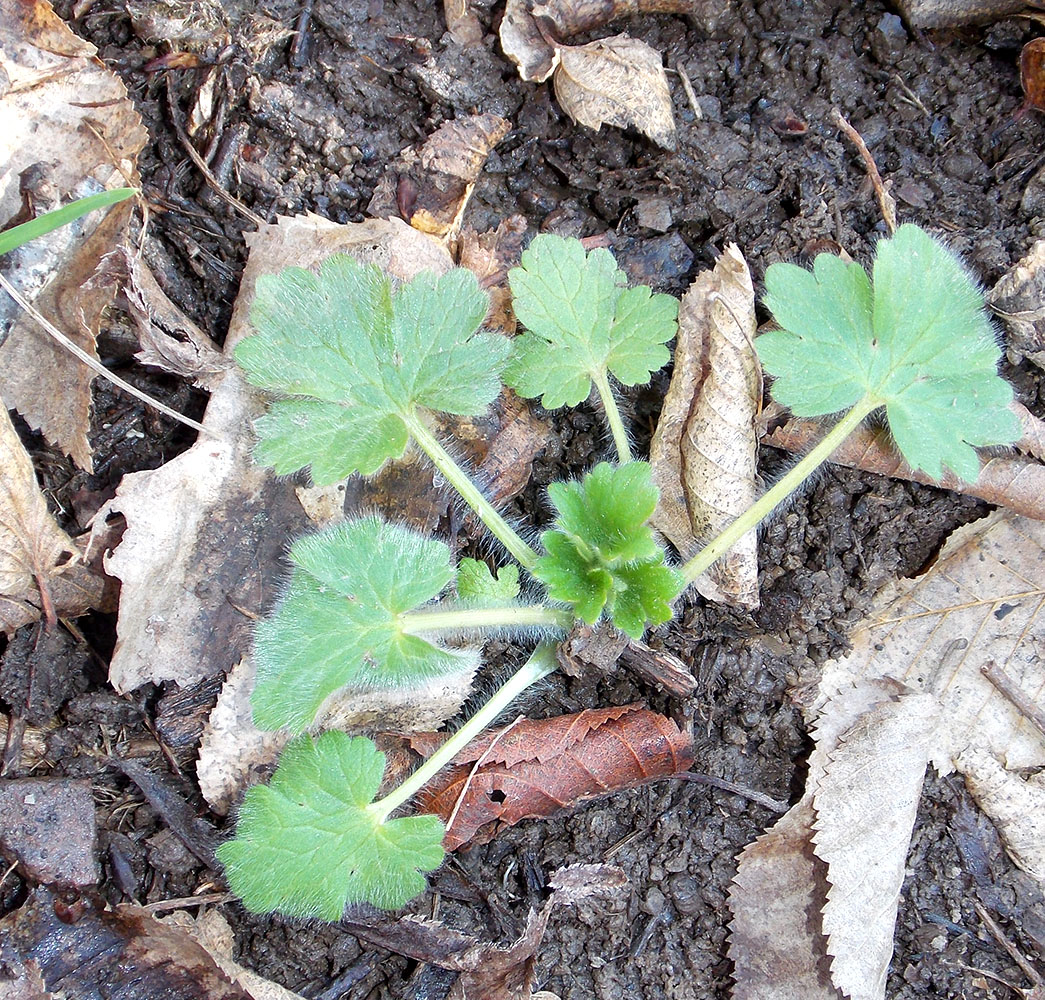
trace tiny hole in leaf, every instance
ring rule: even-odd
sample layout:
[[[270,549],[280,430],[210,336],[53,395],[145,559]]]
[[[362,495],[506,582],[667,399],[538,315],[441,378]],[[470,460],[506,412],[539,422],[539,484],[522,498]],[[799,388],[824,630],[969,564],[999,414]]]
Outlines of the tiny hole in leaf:
[[[505,793],[499,789],[489,791],[488,796],[491,801],[499,804],[504,802],[506,799]]]

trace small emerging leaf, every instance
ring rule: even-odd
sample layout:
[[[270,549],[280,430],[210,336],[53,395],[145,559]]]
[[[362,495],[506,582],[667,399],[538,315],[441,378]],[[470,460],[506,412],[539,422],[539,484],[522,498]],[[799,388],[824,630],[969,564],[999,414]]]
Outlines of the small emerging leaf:
[[[759,336],[756,347],[765,369],[775,376],[773,396],[799,416],[815,416],[842,410],[867,397],[884,404],[892,436],[907,462],[938,480],[945,465],[965,481],[975,481],[981,464],[973,446],[1011,443],[1019,438],[1018,420],[1007,408],[1013,390],[996,372],[1001,353],[983,308],[982,294],[954,256],[915,225],[903,225],[892,238],[879,241],[872,283],[860,266],[823,253],[816,258],[812,273],[790,264],[774,264],[766,271],[766,303],[782,328]]]
[[[625,386],[644,383],[670,359],[665,343],[675,335],[678,303],[671,295],[653,294],[647,286],[625,289],[626,277],[607,250],[599,248],[586,253],[580,241],[547,234],[537,236],[522,256],[521,265],[509,272],[515,314],[528,330],[512,341],[512,358],[505,373],[505,381],[528,399],[542,396],[542,404],[549,409],[580,403],[590,394],[593,377],[603,377],[608,370]]]
[[[397,615],[415,610],[438,595],[454,577],[447,545],[373,517],[365,517],[298,540],[289,550],[295,569],[286,595],[276,611],[258,625],[255,644],[257,680],[252,699],[255,723],[261,728],[299,731],[311,724],[321,704],[331,693],[347,685],[388,688],[411,684],[426,678],[461,669],[468,654],[444,649],[401,629]]]
[[[655,541],[647,522],[656,505],[657,495],[648,463],[634,462],[617,468],[603,462],[578,483],[554,483],[548,493],[559,514],[555,529],[544,533],[542,540],[546,553],[536,564],[535,575],[547,586],[550,597],[572,604],[576,615],[591,625],[605,611],[616,626],[633,638],[640,637],[647,624],[659,624],[672,618],[670,603],[681,589],[679,576],[664,564],[664,553]]]
[[[457,584],[457,595],[465,602],[479,606],[503,606],[514,600],[520,592],[518,565],[509,564],[499,568],[495,577],[485,562],[466,558],[461,560],[458,567]]]
[[[441,276],[425,273],[398,288],[377,265],[360,263],[348,255],[334,255],[322,263],[317,274],[297,267],[258,280],[250,318],[258,332],[237,345],[234,355],[252,384],[293,399],[276,402],[255,425],[260,439],[256,457],[283,475],[309,465],[316,485],[328,485],[356,471],[369,474],[404,452],[408,435],[403,419],[419,407],[458,414],[478,414],[496,397],[509,348],[506,338],[476,331],[485,317],[489,301],[471,272],[459,268]]]
[[[426,883],[422,873],[434,870],[442,862],[444,828],[436,816],[422,815],[379,821],[367,807],[379,789],[386,760],[369,739],[331,730],[314,740],[307,735],[296,738],[286,748],[270,783],[249,788],[240,811],[235,838],[219,847],[217,853],[230,888],[253,913],[277,911],[290,916],[315,916],[328,921],[339,920],[347,904],[363,902],[387,909],[399,908],[424,890]]]

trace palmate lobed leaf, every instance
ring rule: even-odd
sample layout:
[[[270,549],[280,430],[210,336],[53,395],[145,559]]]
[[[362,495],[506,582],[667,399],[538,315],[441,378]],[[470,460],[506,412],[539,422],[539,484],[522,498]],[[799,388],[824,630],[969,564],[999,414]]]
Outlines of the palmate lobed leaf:
[[[456,584],[458,596],[465,603],[474,606],[506,606],[518,597],[520,590],[518,565],[510,564],[500,567],[494,576],[486,562],[465,557],[459,561]]]
[[[591,393],[592,377],[610,372],[625,386],[644,383],[670,359],[665,343],[676,335],[678,302],[672,296],[651,293],[647,285],[626,289],[626,277],[607,250],[599,248],[586,253],[580,241],[544,234],[536,237],[522,256],[521,265],[508,272],[515,314],[527,331],[513,339],[511,359],[504,380],[526,398],[542,397],[542,404],[549,409],[580,403]]]
[[[309,465],[317,485],[330,484],[356,471],[372,474],[387,460],[402,456],[408,436],[403,417],[419,407],[458,414],[479,414],[496,396],[510,347],[505,337],[476,331],[485,318],[489,300],[470,271],[458,268],[438,277],[426,272],[398,288],[380,268],[343,254],[327,258],[316,272],[293,268],[259,278],[250,317],[257,333],[241,341],[234,354],[253,384],[291,399],[277,400],[256,424],[259,441],[256,457],[283,475]]]
[[[265,729],[285,727],[296,733],[312,723],[321,704],[329,695],[348,684],[364,688],[397,688],[467,667],[472,654],[446,649],[399,629],[396,615],[413,611],[437,596],[454,578],[448,546],[372,516],[348,522],[296,541],[289,552],[295,567],[287,593],[274,613],[259,624],[254,641],[258,676],[252,698],[255,723]]]
[[[370,740],[331,730],[316,739],[303,735],[289,743],[269,784],[249,788],[238,817],[236,837],[222,845],[217,852],[230,888],[253,913],[277,911],[290,916],[315,916],[328,921],[340,919],[347,904],[364,902],[386,909],[399,908],[425,889],[424,873],[434,870],[443,861],[443,824],[433,815],[412,816],[379,822],[367,808],[378,791],[386,760]]]
[[[535,566],[535,575],[545,584],[552,599],[569,603],[578,617],[592,625],[604,612],[623,632],[637,639],[648,624],[655,625],[670,620],[672,613],[670,603],[680,590],[680,577],[664,563],[664,552],[657,544],[646,521],[656,505],[657,495],[648,463],[634,462],[618,467],[603,462],[579,482],[554,484],[548,492],[557,511],[556,528],[541,535],[545,553]]]
[[[812,272],[789,264],[774,264],[767,270],[765,302],[782,328],[759,336],[756,344],[763,366],[776,378],[772,395],[799,416],[817,416],[845,409],[868,396],[884,404],[893,439],[909,464],[939,479],[944,465],[966,481],[975,481],[981,464],[973,446],[1011,443],[1019,438],[1018,420],[1007,408],[1013,391],[996,372],[1001,353],[983,308],[983,297],[956,257],[918,227],[904,224],[893,237],[879,242],[871,281],[860,266],[823,253],[816,258]]]

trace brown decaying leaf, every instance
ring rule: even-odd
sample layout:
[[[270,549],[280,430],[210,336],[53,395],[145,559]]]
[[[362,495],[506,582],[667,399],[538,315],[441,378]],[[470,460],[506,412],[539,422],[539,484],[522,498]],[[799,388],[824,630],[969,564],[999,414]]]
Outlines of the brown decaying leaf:
[[[40,213],[79,196],[105,188],[138,183],[135,162],[147,136],[120,80],[95,58],[95,47],[75,36],[44,0],[5,6],[6,16],[0,20],[0,50],[6,54],[4,66],[8,83],[0,103],[0,221],[14,216],[21,202],[20,177],[35,194],[34,212]],[[121,240],[133,203],[127,201],[5,255],[3,264],[13,282],[41,312],[92,356],[101,315],[112,299],[112,290],[88,284],[100,257]],[[83,468],[92,470],[88,432],[92,372],[51,340],[29,317],[18,315],[5,295],[0,303],[0,328],[8,331],[0,350],[0,370],[4,370],[3,399]]]
[[[511,296],[507,281],[508,270],[519,263],[527,230],[525,217],[515,214],[502,221],[495,229],[480,234],[466,225],[462,230],[458,244],[459,265],[470,269],[479,280],[480,286],[491,295],[491,303],[485,326],[494,331],[510,335],[516,332],[516,321],[511,306]]]
[[[686,14],[695,12],[701,5],[699,0],[607,0],[535,0],[532,5],[532,16],[550,24],[560,39],[609,24],[616,20],[641,14],[664,13]]]
[[[1039,37],[1031,40],[1022,47],[1020,59],[1020,80],[1024,95],[1024,102],[1021,111],[1033,108],[1045,111],[1045,38]]]
[[[340,926],[369,944],[442,968],[459,972],[458,977],[448,996],[448,1000],[530,1000],[536,953],[544,935],[550,915],[556,907],[575,905],[590,897],[616,893],[628,884],[622,870],[606,865],[570,865],[554,873],[549,881],[552,893],[539,909],[530,911],[522,934],[508,945],[491,944],[437,921],[414,916],[395,919],[384,915],[358,918],[351,915],[342,920]]]
[[[457,44],[465,47],[477,45],[483,39],[483,29],[476,15],[470,6],[469,0],[443,0],[444,15],[449,33]]]
[[[42,610],[51,605],[51,618],[54,614],[49,592],[49,581],[65,572],[69,561],[78,555],[70,538],[56,523],[38,486],[31,461],[15,430],[7,410],[3,408],[0,414],[0,600],[15,602],[29,601]]]
[[[112,995],[113,984],[120,984],[137,997],[176,997],[180,1000],[253,1000],[250,993],[230,981],[201,946],[181,928],[163,924],[138,905],[123,905],[99,911],[84,899],[69,903],[42,887],[31,892],[24,905],[0,919],[0,937],[10,955],[38,973],[46,989],[67,997],[95,997]],[[19,985],[19,979],[5,981],[8,971],[0,966],[0,991],[5,997]]]
[[[453,764],[425,788],[417,798],[419,811],[437,813],[445,823],[454,815],[443,844],[449,851],[469,842],[487,842],[501,829],[527,818],[547,816],[591,798],[634,787],[690,769],[692,762],[692,742],[670,719],[634,704],[615,708],[592,710],[548,720],[520,722],[505,730],[492,731],[472,742]],[[426,738],[416,734],[409,739],[412,748],[431,753],[446,737],[439,733]]]
[[[653,477],[662,494],[650,523],[667,537],[685,560],[696,554],[700,546],[731,523],[757,500],[756,467],[757,438],[755,422],[762,395],[761,372],[753,342],[756,326],[754,293],[747,265],[737,245],[729,243],[713,269],[697,276],[681,302],[673,376],[650,448]],[[696,582],[698,591],[709,599],[750,609],[758,607],[757,534],[750,531]]]
[[[1019,358],[1026,355],[1040,367],[1045,367],[1045,240],[1038,240],[1021,260],[1002,276],[988,294],[987,301],[993,312],[1003,320],[1007,329],[1007,345],[1011,354]]]
[[[994,21],[1022,12],[1041,8],[1034,0],[897,0],[897,7],[911,26],[920,29],[933,29]]]
[[[553,74],[553,84],[557,100],[564,111],[576,122],[596,130],[607,124],[622,128],[634,127],[668,151],[676,150],[676,138],[670,93],[660,54],[644,42],[622,33],[578,46],[560,46],[557,51],[559,60]]]
[[[910,467],[893,447],[884,428],[862,427],[850,435],[831,457],[833,463],[878,474],[942,487],[980,498],[990,503],[1005,506],[1026,517],[1045,520],[1045,465],[1037,460],[1004,456],[986,458],[975,484],[967,484],[946,470],[944,476],[938,481]],[[805,452],[823,433],[823,427],[816,421],[793,418],[763,438],[764,444],[798,453]],[[1028,448],[1039,447],[1032,439],[1027,441]],[[1035,425],[1029,425],[1039,433]]]

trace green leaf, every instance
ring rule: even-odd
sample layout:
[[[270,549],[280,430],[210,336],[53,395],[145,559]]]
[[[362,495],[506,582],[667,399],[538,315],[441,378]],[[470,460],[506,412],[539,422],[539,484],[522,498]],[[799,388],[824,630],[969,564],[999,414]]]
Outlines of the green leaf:
[[[289,743],[269,784],[250,787],[240,810],[235,837],[217,849],[230,888],[253,913],[278,911],[289,916],[314,916],[331,922],[340,919],[347,904],[364,903],[387,909],[399,908],[426,889],[424,873],[436,869],[442,861],[444,828],[436,816],[426,815],[379,821],[368,807],[379,789],[386,760],[370,740],[331,730],[314,740],[307,734]]]
[[[879,241],[871,282],[861,267],[824,253],[816,258],[812,272],[787,264],[774,264],[767,270],[765,302],[782,328],[759,336],[756,346],[763,365],[776,378],[772,395],[799,416],[815,416],[842,410],[867,397],[884,405],[892,434],[907,463],[939,480],[945,466],[967,481],[976,479],[981,464],[973,446],[1012,443],[1020,434],[1017,418],[1007,409],[1013,391],[997,373],[1000,351],[975,283],[952,254],[917,226],[903,225],[892,238]]]
[[[421,407],[459,414],[478,414],[496,397],[510,346],[505,338],[477,331],[485,316],[489,301],[471,272],[459,268],[439,277],[426,273],[397,288],[377,265],[360,263],[349,255],[336,255],[325,260],[316,273],[296,267],[259,278],[250,317],[257,333],[242,340],[234,354],[252,384],[292,399],[274,403],[269,414],[257,422],[259,461],[273,465],[282,474],[310,465],[314,482],[327,485],[353,472],[373,473],[386,461],[401,456],[408,436],[402,419]]]
[[[604,613],[625,633],[637,639],[648,624],[658,624],[671,619],[670,601],[680,592],[680,577],[664,563],[664,552],[655,541],[647,522],[656,505],[658,495],[648,463],[634,462],[618,467],[602,462],[580,482],[552,484],[548,493],[558,513],[556,528],[543,534],[542,541],[546,554],[536,563],[535,574],[546,586],[550,597],[571,604],[576,615],[591,625]]]
[[[259,624],[254,641],[258,677],[252,699],[255,723],[264,730],[285,727],[296,733],[311,724],[321,704],[333,692],[348,685],[364,688],[393,688],[415,684],[434,676],[465,669],[472,660],[469,654],[442,648],[402,630],[397,615],[416,610],[439,594],[454,577],[447,545],[374,517],[364,517],[297,540],[289,552],[295,567],[286,595],[274,613]]]
[[[625,289],[626,277],[607,250],[599,248],[586,253],[580,241],[547,234],[537,236],[522,255],[521,266],[509,272],[515,315],[528,330],[512,341],[512,358],[505,373],[506,382],[527,398],[542,396],[542,404],[550,409],[579,403],[589,395],[593,377],[603,376],[608,370],[625,386],[644,383],[670,359],[665,343],[675,335],[678,303],[671,295],[653,294],[647,286]]]
[[[457,577],[457,591],[459,598],[469,604],[477,606],[505,606],[515,599],[520,591],[518,566],[511,564],[499,568],[495,577],[491,572],[486,562],[468,558],[460,560]]]
[[[78,199],[66,205],[6,230],[0,234],[0,255],[4,254],[65,225],[72,223],[90,212],[125,200],[139,193],[137,188],[116,188]]]

